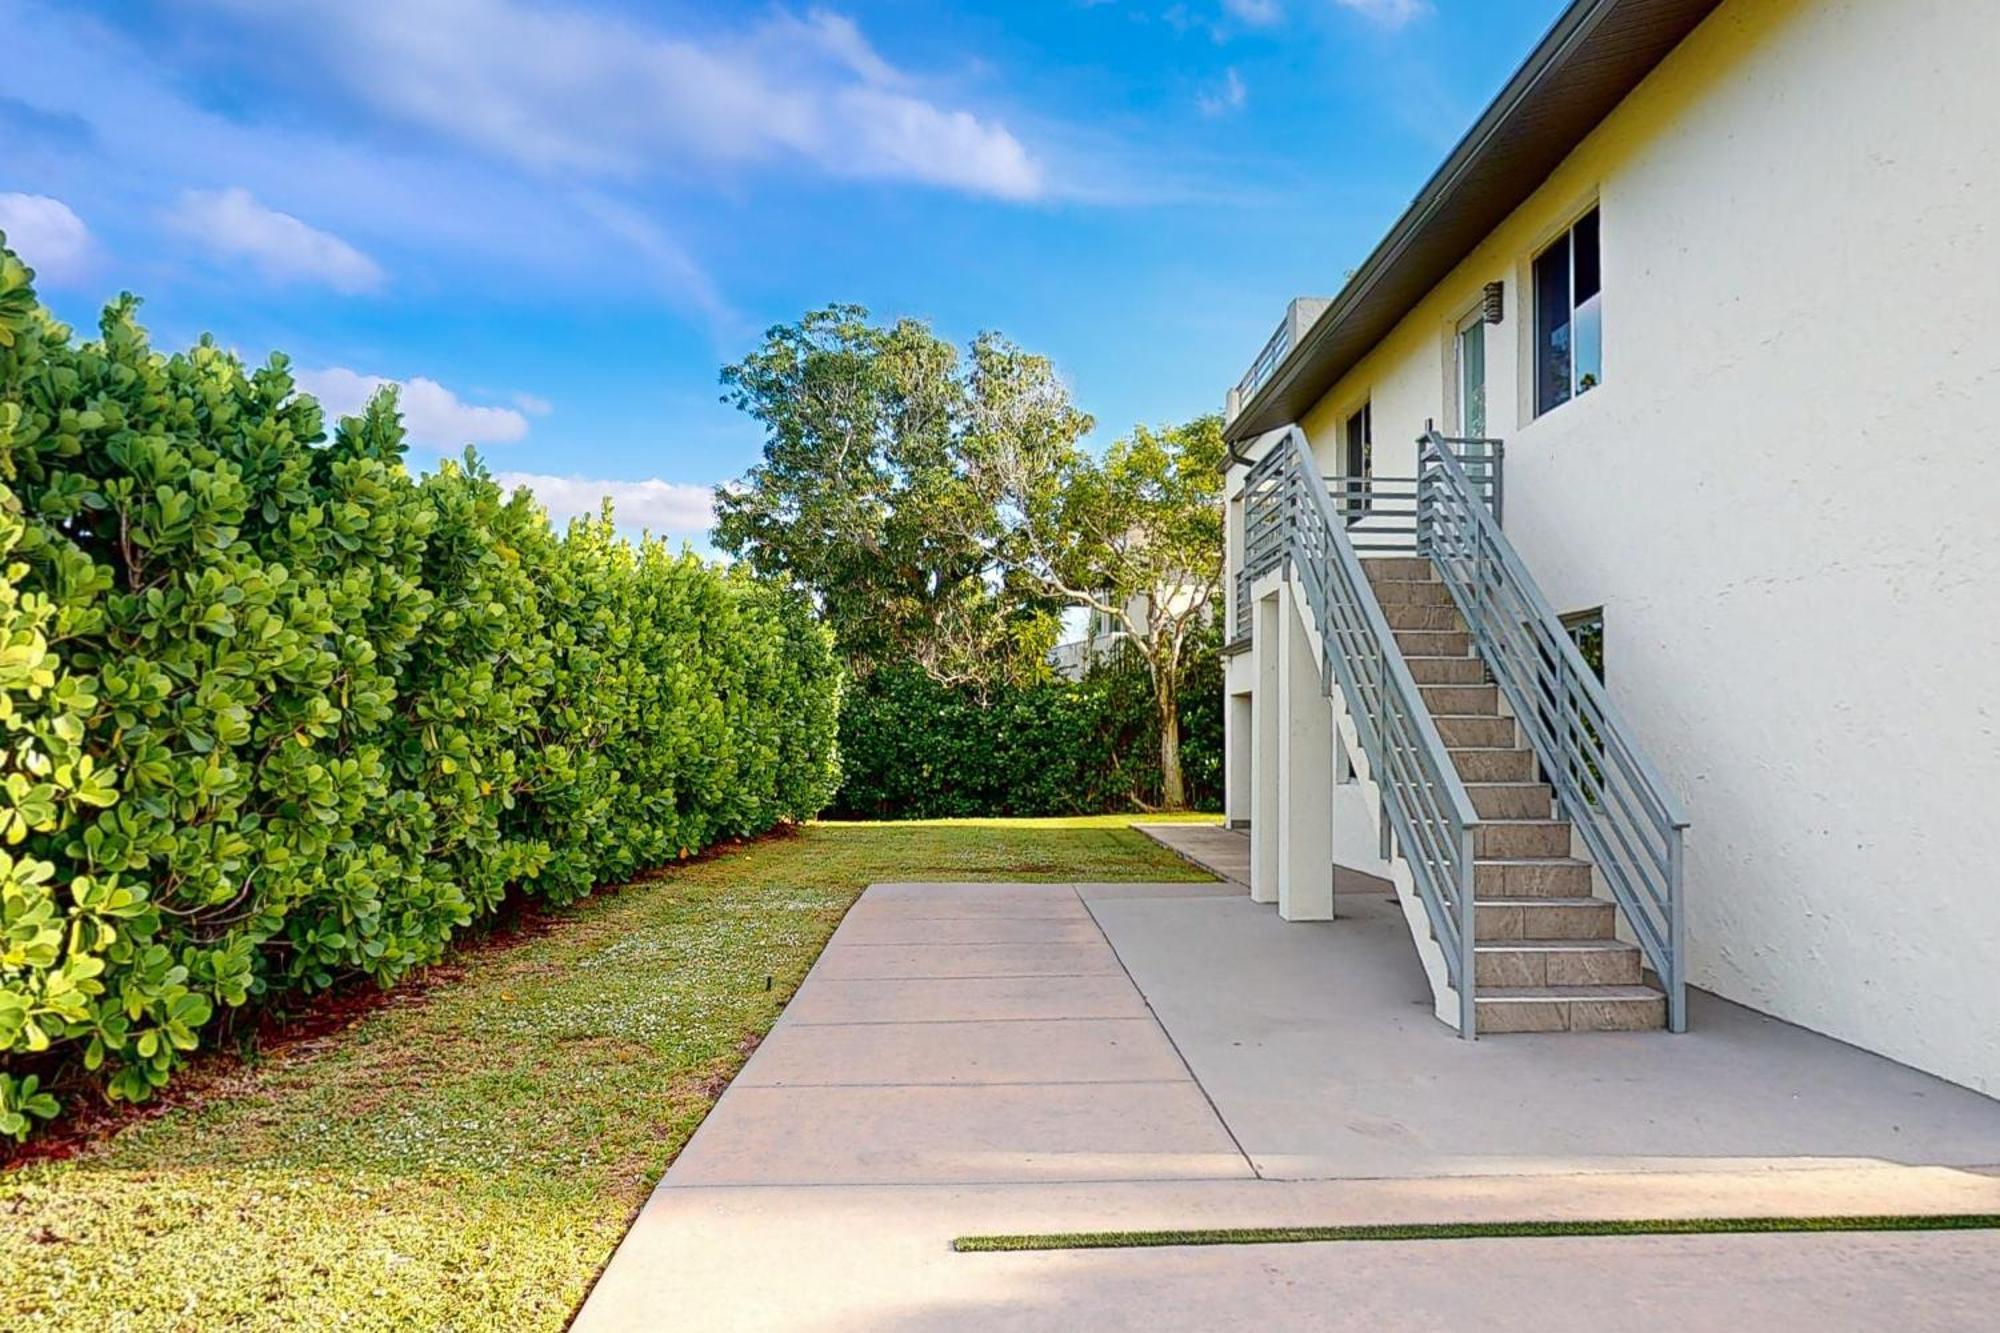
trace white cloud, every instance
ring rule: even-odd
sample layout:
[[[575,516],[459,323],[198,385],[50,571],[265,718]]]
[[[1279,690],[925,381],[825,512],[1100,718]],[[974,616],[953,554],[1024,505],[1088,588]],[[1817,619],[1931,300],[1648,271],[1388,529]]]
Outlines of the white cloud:
[[[604,498],[612,499],[615,516],[622,526],[646,528],[658,534],[704,535],[713,524],[713,489],[708,486],[652,478],[641,480],[609,480],[502,471],[495,478],[505,488],[524,486],[532,490],[558,525],[577,515],[596,515]]]
[[[274,280],[316,282],[348,294],[369,291],[379,287],[385,274],[376,262],[341,238],[260,203],[248,190],[239,187],[216,191],[191,190],[184,192],[169,221],[220,258],[246,260]]]
[[[0,193],[0,231],[5,233],[7,245],[36,272],[38,280],[56,285],[78,279],[89,269],[95,248],[90,232],[81,218],[62,201],[46,196],[21,193]]]
[[[1338,5],[1386,28],[1397,29],[1414,20],[1432,12],[1431,0],[1334,0]]]
[[[1278,0],[1224,0],[1224,9],[1231,15],[1245,23],[1254,26],[1267,26],[1279,22],[1283,12]]]
[[[299,389],[319,400],[329,423],[359,413],[381,387],[394,383],[399,388],[399,403],[408,437],[413,443],[453,451],[465,445],[514,442],[526,436],[530,425],[522,412],[511,408],[468,404],[439,382],[421,376],[398,382],[336,366],[317,370],[296,370],[293,375]]]
[[[1226,70],[1225,78],[1219,86],[1197,97],[1197,107],[1206,116],[1217,117],[1242,109],[1247,100],[1247,89],[1238,72],[1233,66]]]
[[[442,0],[422,5],[353,4],[346,0],[302,0],[277,15],[261,0],[210,0],[268,26],[275,35],[311,33],[305,54],[378,113],[540,170],[625,179],[693,165],[808,161],[832,175],[907,180],[1006,198],[1033,198],[1047,190],[1042,166],[1003,124],[930,99],[913,78],[881,56],[849,18],[818,10],[800,18],[781,12],[734,33],[679,36],[608,15],[537,8],[516,0]]]
[[[525,392],[517,392],[511,395],[511,400],[518,409],[531,416],[547,416],[553,409],[553,405],[545,397]]]

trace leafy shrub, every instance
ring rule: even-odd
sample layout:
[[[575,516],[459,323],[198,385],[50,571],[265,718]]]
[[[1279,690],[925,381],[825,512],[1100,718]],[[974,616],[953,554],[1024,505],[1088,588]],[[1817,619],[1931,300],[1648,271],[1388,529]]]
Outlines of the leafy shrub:
[[[30,272],[0,246],[0,843],[0,1133],[19,1137],[60,1110],[52,1092],[95,1080],[111,1098],[148,1097],[230,1009],[363,976],[387,984],[442,955],[452,935],[518,891],[564,902],[648,865],[816,812],[833,791],[840,673],[828,637],[797,598],[653,543],[618,540],[607,515],[556,534],[528,494],[505,495],[472,455],[418,480],[407,471],[394,398],[384,394],[327,440],[318,404],[297,393],[282,356],[252,371],[207,339],[183,355],[154,353],[128,296],[106,310],[96,342],[80,343],[33,301]]]
[[[843,700],[839,730],[844,781],[833,807],[846,817],[921,818],[1061,815],[1123,811],[1155,805],[1161,796],[1157,724],[1149,678],[1139,663],[1120,655],[1097,666],[1080,681],[1055,680],[1027,685],[993,684],[983,695],[967,687],[945,686],[912,667],[878,671],[852,688]],[[1196,808],[1218,808],[1221,799],[1222,733],[1221,667],[1212,633],[1191,657],[1181,701],[1181,741],[1189,801]]]

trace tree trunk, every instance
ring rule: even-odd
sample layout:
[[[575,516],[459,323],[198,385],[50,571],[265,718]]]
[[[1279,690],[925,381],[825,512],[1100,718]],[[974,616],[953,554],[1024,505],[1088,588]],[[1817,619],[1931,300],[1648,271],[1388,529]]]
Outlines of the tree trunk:
[[[1162,778],[1162,808],[1168,812],[1186,809],[1186,794],[1181,762],[1177,692],[1171,682],[1162,682],[1157,688],[1157,710],[1160,728],[1160,766]]]

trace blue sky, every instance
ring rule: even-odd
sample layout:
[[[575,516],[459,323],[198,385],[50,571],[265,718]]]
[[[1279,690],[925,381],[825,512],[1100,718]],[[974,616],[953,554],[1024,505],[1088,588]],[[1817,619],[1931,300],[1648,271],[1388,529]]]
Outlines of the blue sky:
[[[330,405],[350,406],[381,379],[403,381],[417,464],[473,441],[502,474],[530,480],[558,515],[613,492],[628,520],[700,541],[706,490],[756,461],[756,425],[717,402],[717,368],[755,346],[762,328],[834,300],[925,318],[957,343],[992,328],[1054,358],[1106,442],[1137,422],[1175,421],[1215,407],[1295,295],[1334,292],[1562,7],[1557,0],[861,0],[820,7],[618,0],[198,0],[126,4],[0,0],[9,51],[0,83],[0,227],[40,274],[45,300],[81,325],[118,289],[139,291],[157,341],[177,347],[208,330],[255,361],[280,348]]]

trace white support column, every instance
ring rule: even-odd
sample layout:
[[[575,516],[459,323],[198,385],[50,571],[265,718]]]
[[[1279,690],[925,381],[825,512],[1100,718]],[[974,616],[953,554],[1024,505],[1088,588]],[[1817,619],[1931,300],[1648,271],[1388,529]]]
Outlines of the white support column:
[[[1224,722],[1225,742],[1225,821],[1230,828],[1246,828],[1252,820],[1251,763],[1253,726],[1252,695],[1246,692],[1227,694]]]
[[[1334,778],[1333,713],[1321,686],[1319,671],[1305,626],[1289,585],[1284,585],[1277,600],[1278,631],[1274,642],[1280,715],[1277,722],[1277,900],[1279,915],[1287,921],[1319,921],[1333,918],[1332,801]]]
[[[1253,638],[1254,680],[1250,756],[1251,780],[1251,851],[1250,896],[1254,902],[1276,903],[1278,894],[1280,845],[1279,796],[1279,722],[1283,710],[1279,679],[1279,599],[1270,595],[1253,604]]]

